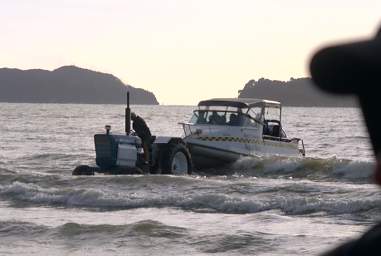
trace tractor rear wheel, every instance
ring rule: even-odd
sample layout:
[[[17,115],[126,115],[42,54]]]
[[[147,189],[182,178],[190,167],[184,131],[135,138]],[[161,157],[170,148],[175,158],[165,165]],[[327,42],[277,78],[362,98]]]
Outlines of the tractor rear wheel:
[[[161,169],[163,174],[183,175],[192,174],[193,167],[190,152],[184,144],[180,143],[174,144],[176,143],[169,143],[163,150],[161,157]]]

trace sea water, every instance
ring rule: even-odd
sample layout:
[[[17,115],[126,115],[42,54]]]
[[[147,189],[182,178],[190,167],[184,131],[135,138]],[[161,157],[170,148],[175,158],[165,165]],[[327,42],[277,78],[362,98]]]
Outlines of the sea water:
[[[76,166],[82,164],[95,165],[93,134],[104,132],[104,124],[110,124],[112,133],[124,133],[124,105],[50,104],[18,104],[0,103],[0,255],[225,255],[316,255],[336,245],[357,237],[379,219],[381,211],[381,190],[371,181],[374,162],[367,132],[364,126],[360,110],[355,108],[283,108],[283,126],[288,136],[304,138],[306,149],[306,158],[257,157],[241,159],[230,167],[222,170],[223,175],[211,175],[201,169],[189,176],[150,175],[140,176],[107,176],[75,177],[70,174]],[[188,121],[195,107],[189,106],[133,106],[133,111],[145,118],[154,135],[182,136],[182,129],[178,122]]]

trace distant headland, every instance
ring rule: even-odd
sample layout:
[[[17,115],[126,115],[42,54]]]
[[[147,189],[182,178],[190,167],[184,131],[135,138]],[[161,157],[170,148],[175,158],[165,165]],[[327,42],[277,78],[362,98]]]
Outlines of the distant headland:
[[[262,98],[271,100],[280,101],[285,106],[300,106],[311,107],[315,106],[322,107],[358,107],[358,102],[353,96],[339,96],[326,93],[320,90],[315,86],[310,78],[300,78],[296,79],[292,78],[288,81],[279,81],[262,78],[257,81],[255,80],[249,80],[246,84],[243,89],[239,91],[239,97],[244,98]]]
[[[125,84],[118,78],[110,74],[98,72],[73,66],[64,66],[52,71],[37,69],[24,70],[5,68],[0,68],[0,102],[35,103],[85,103],[108,104],[122,104],[126,102],[126,94],[127,90],[130,92],[132,104],[146,104],[155,105],[159,104],[154,94],[143,89],[133,87]]]

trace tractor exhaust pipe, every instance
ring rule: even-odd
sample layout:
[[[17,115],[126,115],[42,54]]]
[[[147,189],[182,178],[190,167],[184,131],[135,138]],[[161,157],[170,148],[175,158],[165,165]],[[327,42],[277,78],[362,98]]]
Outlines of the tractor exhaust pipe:
[[[129,96],[129,90],[127,93],[127,106],[125,110],[125,129],[126,135],[130,135],[131,129],[131,114],[129,98],[130,94]]]

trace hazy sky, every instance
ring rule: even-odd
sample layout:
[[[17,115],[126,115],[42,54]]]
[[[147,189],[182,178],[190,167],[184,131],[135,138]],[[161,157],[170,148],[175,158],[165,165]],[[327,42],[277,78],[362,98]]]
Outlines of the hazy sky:
[[[76,65],[81,67],[114,74],[126,83],[153,91],[161,104],[196,104],[199,100],[212,97],[236,97],[238,92],[249,79],[257,79],[264,77],[272,79],[287,80],[291,77],[308,76],[307,64],[310,56],[319,46],[338,40],[366,37],[374,34],[381,23],[381,0],[373,0],[312,1],[304,0],[122,0],[2,0],[0,8],[1,39],[0,44],[0,67],[12,67],[24,69],[39,68],[52,70],[63,65]]]

